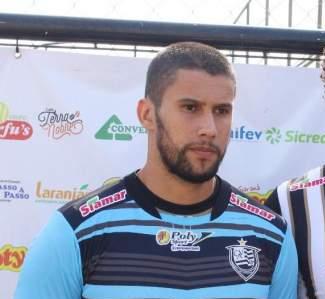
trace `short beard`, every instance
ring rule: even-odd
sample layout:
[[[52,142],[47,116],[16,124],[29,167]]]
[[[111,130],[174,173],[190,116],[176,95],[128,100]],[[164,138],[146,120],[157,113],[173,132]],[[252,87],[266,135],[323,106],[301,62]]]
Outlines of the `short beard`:
[[[219,147],[211,143],[206,142],[202,143],[191,143],[186,145],[179,150],[176,146],[172,141],[169,134],[166,129],[162,121],[157,112],[156,111],[157,134],[157,138],[156,143],[162,160],[169,172],[177,176],[183,180],[191,183],[198,184],[205,182],[213,178],[217,173],[225,154],[226,150],[222,153]],[[191,163],[186,156],[186,153],[192,146],[208,146],[216,151],[217,156],[219,157],[208,169],[201,173],[195,171]]]

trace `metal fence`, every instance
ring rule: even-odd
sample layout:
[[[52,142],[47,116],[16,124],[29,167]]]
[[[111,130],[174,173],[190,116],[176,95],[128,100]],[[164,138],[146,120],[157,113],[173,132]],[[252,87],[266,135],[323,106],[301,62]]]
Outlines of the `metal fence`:
[[[35,49],[56,50],[66,50],[80,52],[90,52],[95,51],[104,55],[150,56],[162,47],[173,42],[185,40],[200,41],[219,48],[232,58],[233,62],[250,63],[279,64],[290,65],[299,67],[318,66],[322,49],[325,45],[325,30],[322,30],[322,14],[323,0],[318,0],[317,26],[321,29],[313,29],[281,28],[269,27],[270,23],[270,0],[265,2],[265,27],[251,26],[251,12],[254,1],[249,0],[236,17],[233,23],[238,23],[245,17],[246,25],[215,25],[191,23],[181,23],[103,19],[72,17],[63,17],[38,15],[0,14],[0,45],[14,47],[16,52],[16,56],[20,57],[19,49],[23,47],[31,47]],[[292,24],[292,10],[293,1],[289,0],[288,15],[289,25]]]

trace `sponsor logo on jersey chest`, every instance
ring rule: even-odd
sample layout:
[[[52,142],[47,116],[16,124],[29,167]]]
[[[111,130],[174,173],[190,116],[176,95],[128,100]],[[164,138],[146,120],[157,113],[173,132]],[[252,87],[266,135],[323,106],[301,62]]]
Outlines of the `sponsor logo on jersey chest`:
[[[197,245],[200,243],[213,235],[214,234],[209,232],[205,232],[197,233],[192,231],[186,230],[176,230],[170,231],[165,229],[161,229],[156,234],[156,241],[158,245],[163,246],[170,245],[171,251],[200,251],[200,245]]]

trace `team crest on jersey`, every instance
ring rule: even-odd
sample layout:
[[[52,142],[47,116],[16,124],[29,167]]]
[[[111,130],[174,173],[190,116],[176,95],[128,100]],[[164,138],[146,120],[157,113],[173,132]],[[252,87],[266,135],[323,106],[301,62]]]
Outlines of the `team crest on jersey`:
[[[157,232],[156,235],[156,240],[157,244],[161,246],[170,245],[171,251],[200,251],[200,247],[199,243],[211,237],[214,233],[206,232],[197,233],[190,231],[186,231],[177,230],[169,231],[164,229]]]
[[[260,265],[258,253],[262,250],[261,249],[251,246],[246,245],[247,241],[242,238],[238,241],[240,245],[235,245],[227,246],[226,248],[229,252],[229,260],[230,264],[236,273],[243,279],[247,282],[249,280],[255,275],[258,270]]]

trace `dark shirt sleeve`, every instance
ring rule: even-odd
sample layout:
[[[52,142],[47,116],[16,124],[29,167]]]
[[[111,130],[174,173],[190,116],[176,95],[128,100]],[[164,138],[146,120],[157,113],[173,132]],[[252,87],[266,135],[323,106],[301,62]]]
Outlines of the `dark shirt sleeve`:
[[[281,210],[278,197],[277,189],[278,188],[274,189],[270,196],[269,196],[265,202],[265,205],[270,208],[277,213],[281,215]]]

